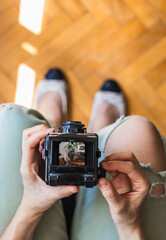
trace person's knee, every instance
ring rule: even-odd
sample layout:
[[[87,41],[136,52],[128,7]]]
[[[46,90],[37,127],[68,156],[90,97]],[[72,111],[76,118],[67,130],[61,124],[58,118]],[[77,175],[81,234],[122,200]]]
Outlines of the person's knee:
[[[150,120],[145,117],[140,116],[136,115],[133,115],[128,119],[118,126],[112,133],[108,139],[106,146],[105,151],[108,154],[111,150],[111,152],[122,151],[128,150],[129,151],[137,149],[142,149],[145,145],[147,146],[152,145],[153,141],[154,143],[154,138],[158,137],[158,133],[154,125]]]
[[[122,141],[124,144],[124,146],[133,146],[135,149],[135,145],[137,145],[141,147],[145,144],[147,145],[145,146],[152,146],[157,139],[159,142],[160,137],[157,129],[153,123],[152,121],[145,117],[137,115],[133,115],[120,126],[119,125],[119,129],[117,127],[117,131],[119,130],[118,135],[120,136],[121,134]]]
[[[152,125],[152,122],[147,118],[143,116],[137,115],[133,115],[128,119],[128,123],[129,121],[131,125],[132,122],[132,124],[137,125],[143,125],[141,126],[147,125],[145,126],[150,125]]]
[[[146,164],[150,163],[154,170],[159,171],[166,169],[166,165],[165,156],[163,145],[160,135],[157,129],[153,123],[145,117],[134,115],[128,119],[118,126],[112,133],[108,139],[105,149],[106,156],[109,152],[129,151],[133,152],[137,158],[139,162]]]
[[[138,131],[141,135],[141,133],[145,134],[150,133],[150,134],[155,131],[156,133],[156,128],[152,121],[147,118],[143,116],[135,115],[134,115],[130,117],[126,122],[127,127],[129,130],[134,128],[137,133]]]

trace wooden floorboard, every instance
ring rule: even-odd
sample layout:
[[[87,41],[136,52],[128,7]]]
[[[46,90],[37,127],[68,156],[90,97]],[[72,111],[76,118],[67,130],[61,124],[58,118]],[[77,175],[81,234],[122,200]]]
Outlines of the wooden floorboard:
[[[0,102],[14,102],[17,85],[18,71],[20,64],[24,64],[33,69],[36,75],[35,86],[50,67],[59,67],[64,71],[67,77],[70,87],[71,120],[81,120],[87,126],[95,93],[107,78],[115,78],[119,83],[123,89],[128,103],[128,114],[137,114],[145,116],[152,120],[161,131],[162,134],[166,136],[166,2],[163,0],[137,0],[136,3],[132,0],[69,0],[45,0],[43,15],[42,29],[40,34],[36,34],[18,22],[21,0],[1,0],[0,9],[0,20],[1,24],[0,35]],[[36,53],[31,53],[22,46],[26,43],[31,45],[35,49]]]

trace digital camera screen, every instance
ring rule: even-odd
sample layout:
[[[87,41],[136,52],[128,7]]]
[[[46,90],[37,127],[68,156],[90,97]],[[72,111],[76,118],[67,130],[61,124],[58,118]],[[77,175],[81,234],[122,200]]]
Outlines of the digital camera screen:
[[[59,165],[64,166],[85,166],[85,144],[82,142],[61,142],[59,145]]]

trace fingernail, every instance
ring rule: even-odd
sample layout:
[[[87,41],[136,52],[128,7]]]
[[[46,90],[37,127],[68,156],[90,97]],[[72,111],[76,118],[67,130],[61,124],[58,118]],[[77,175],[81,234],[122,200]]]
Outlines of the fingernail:
[[[104,180],[100,180],[99,185],[102,189],[103,188],[107,187],[107,182]]]
[[[43,149],[41,145],[39,146],[39,150],[41,153]]]

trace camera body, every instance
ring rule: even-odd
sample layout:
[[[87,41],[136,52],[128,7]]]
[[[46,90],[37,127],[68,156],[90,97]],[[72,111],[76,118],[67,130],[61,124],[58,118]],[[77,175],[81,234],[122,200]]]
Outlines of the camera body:
[[[98,166],[98,158],[102,155],[98,148],[98,135],[93,133],[88,133],[81,122],[71,121],[67,121],[62,124],[57,133],[51,133],[47,135],[45,139],[45,143],[43,153],[43,157],[45,161],[45,182],[49,185],[53,186],[62,185],[74,185],[79,186],[94,187],[97,183],[98,177],[105,177],[105,170]]]

